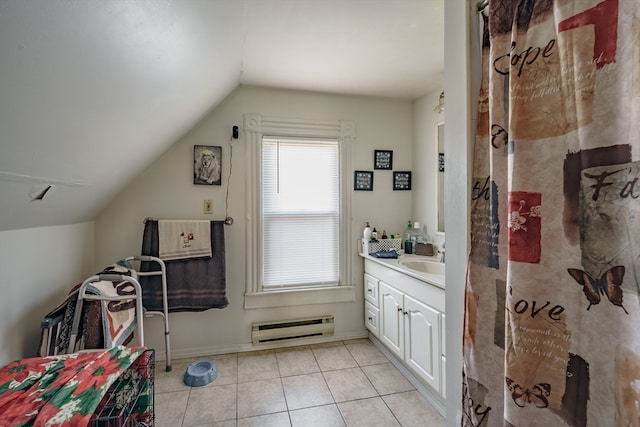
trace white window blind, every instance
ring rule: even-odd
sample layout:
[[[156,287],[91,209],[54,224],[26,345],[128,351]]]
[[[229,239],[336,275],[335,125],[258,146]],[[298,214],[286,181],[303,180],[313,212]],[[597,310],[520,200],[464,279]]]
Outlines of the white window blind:
[[[278,138],[264,136],[262,140],[262,198],[263,290],[286,288],[328,286],[337,285],[339,280],[340,185],[339,148],[337,140],[314,139]]]

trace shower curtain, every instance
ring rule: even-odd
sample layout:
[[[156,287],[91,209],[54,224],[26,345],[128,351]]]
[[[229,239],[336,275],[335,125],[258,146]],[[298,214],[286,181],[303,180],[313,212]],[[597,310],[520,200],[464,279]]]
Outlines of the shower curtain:
[[[463,348],[463,426],[640,426],[640,0],[491,0],[484,22],[481,80],[471,195],[471,244],[466,285]]]

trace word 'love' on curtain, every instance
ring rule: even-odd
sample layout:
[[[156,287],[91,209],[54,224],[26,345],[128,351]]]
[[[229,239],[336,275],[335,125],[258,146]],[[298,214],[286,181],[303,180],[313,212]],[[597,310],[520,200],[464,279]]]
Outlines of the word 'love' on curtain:
[[[469,426],[640,426],[640,2],[636,0],[490,0],[484,28],[481,84],[474,158],[471,209],[471,242],[465,298],[462,425]]]

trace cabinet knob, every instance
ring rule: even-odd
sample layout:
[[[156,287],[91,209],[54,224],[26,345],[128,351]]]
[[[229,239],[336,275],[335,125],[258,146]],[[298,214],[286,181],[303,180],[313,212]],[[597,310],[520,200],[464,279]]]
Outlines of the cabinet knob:
[[[373,318],[372,317],[368,317],[369,322],[370,321],[373,321]]]
[[[403,309],[400,307],[398,307],[397,310],[399,312],[403,312]]]
[[[370,289],[367,289],[368,293],[372,294],[373,293],[372,289],[368,288]]]

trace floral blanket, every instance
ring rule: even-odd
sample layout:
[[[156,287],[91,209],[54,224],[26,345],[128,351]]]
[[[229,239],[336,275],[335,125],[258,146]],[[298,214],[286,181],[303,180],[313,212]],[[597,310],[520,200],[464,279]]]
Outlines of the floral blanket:
[[[144,347],[126,347],[120,346],[102,351],[78,353],[56,356],[28,358],[12,362],[0,370],[0,426],[86,426],[110,387],[145,351]]]

